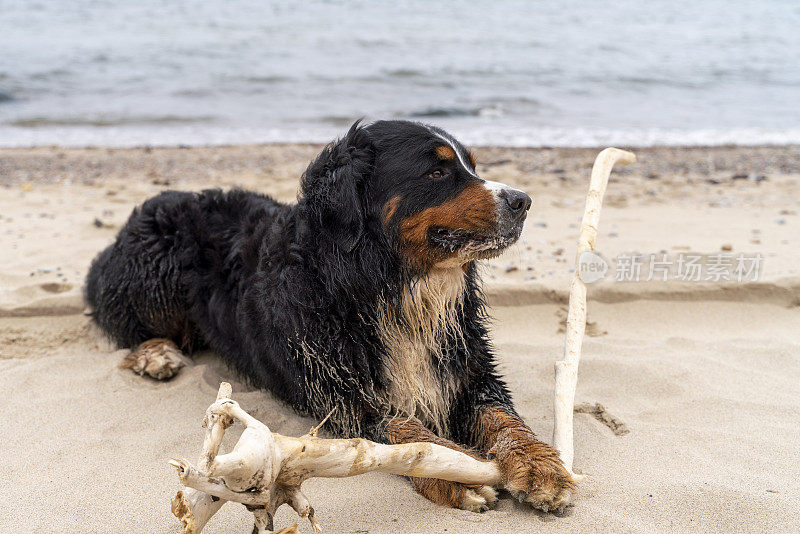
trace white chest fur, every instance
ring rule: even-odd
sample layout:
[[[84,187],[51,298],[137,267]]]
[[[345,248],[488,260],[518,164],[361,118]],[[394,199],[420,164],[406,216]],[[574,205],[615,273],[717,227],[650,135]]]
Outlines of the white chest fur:
[[[435,269],[425,278],[417,281],[403,294],[399,311],[384,309],[380,318],[383,337],[389,353],[389,377],[388,402],[396,416],[412,415],[431,425],[441,434],[446,434],[448,410],[455,391],[455,385],[447,373],[440,373],[436,366],[441,360],[442,341],[448,333],[460,336],[460,324],[458,320],[458,312],[462,304],[465,285],[464,273],[460,266],[455,268]]]

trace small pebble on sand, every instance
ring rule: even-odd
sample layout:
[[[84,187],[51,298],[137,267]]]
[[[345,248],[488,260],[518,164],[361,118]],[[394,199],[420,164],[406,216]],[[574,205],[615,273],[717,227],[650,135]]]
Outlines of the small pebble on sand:
[[[721,250],[724,251],[732,251],[732,245],[730,244],[724,244],[722,245],[721,246]]]

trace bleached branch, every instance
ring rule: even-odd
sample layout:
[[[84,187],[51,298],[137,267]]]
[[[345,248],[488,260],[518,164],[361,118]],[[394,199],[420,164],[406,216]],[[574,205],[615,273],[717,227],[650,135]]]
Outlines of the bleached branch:
[[[566,334],[563,360],[555,362],[554,430],[553,437],[553,445],[560,452],[561,458],[567,470],[571,472],[574,458],[573,429],[573,411],[581,349],[586,323],[586,285],[580,277],[580,262],[581,254],[594,249],[603,198],[611,171],[616,162],[626,166],[636,161],[635,154],[614,148],[606,148],[598,154],[592,169],[590,184],[580,231],[576,257],[576,265],[570,291],[569,308],[566,325]]]
[[[308,499],[301,490],[303,481],[315,477],[348,477],[374,471],[410,476],[438,478],[468,484],[497,485],[501,484],[501,476],[495,462],[482,461],[460,452],[433,443],[416,443],[385,445],[362,439],[324,439],[316,437],[314,431],[302,437],[290,437],[272,433],[267,426],[251,416],[230,398],[230,385],[222,382],[217,401],[208,408],[204,421],[206,435],[197,468],[185,459],[171,459],[170,464],[177,468],[180,482],[188,489],[178,492],[172,503],[172,511],[182,522],[185,534],[198,534],[210,518],[227,501],[243,503],[254,513],[257,533],[272,532],[272,516],[281,505],[288,504],[302,517],[309,519],[316,533],[321,530]],[[224,431],[234,421],[240,421],[246,427],[232,451],[226,454],[218,454]]]

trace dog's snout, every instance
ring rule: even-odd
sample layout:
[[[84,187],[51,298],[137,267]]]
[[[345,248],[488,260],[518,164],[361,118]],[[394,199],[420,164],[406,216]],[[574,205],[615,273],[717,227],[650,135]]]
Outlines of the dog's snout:
[[[504,198],[510,210],[516,214],[522,214],[529,210],[532,204],[532,199],[527,194],[522,191],[510,188],[507,188],[501,192],[501,196]]]
[[[532,205],[532,199],[524,192],[504,184],[497,182],[492,182],[486,181],[485,185],[492,193],[502,219],[517,224],[525,219],[528,211]]]

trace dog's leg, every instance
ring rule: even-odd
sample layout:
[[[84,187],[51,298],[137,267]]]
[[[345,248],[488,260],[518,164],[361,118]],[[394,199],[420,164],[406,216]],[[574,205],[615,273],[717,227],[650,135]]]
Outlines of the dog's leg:
[[[477,447],[481,450],[487,452],[487,458],[496,460],[503,475],[503,487],[521,502],[526,502],[543,511],[561,511],[568,505],[576,487],[570,473],[565,469],[558,453],[554,448],[538,440],[533,432],[522,419],[511,410],[497,405],[486,405],[476,407],[475,417],[472,423],[472,431]]]
[[[165,338],[155,338],[140,344],[129,353],[120,364],[119,368],[128,368],[141,375],[146,374],[151,377],[160,380],[166,380],[174,377],[187,361],[175,343]]]
[[[479,485],[466,485],[454,482],[438,479],[415,477],[410,477],[415,490],[428,499],[437,504],[455,507],[475,512],[483,512],[494,506],[497,501],[497,492],[489,486]],[[435,443],[470,455],[479,458],[477,454],[460,446],[453,442],[437,436],[429,430],[416,418],[398,418],[393,419],[387,424],[385,432],[389,442],[395,444],[418,442],[426,442]]]
[[[468,342],[473,347],[466,359],[471,367],[470,380],[455,397],[450,408],[449,430],[454,439],[496,461],[502,476],[500,487],[510,492],[513,497],[543,511],[561,511],[568,506],[577,487],[570,473],[564,466],[557,450],[538,439],[532,430],[516,412],[507,386],[496,372],[496,364],[487,340],[483,337],[477,337]],[[480,331],[479,323],[476,329]]]

